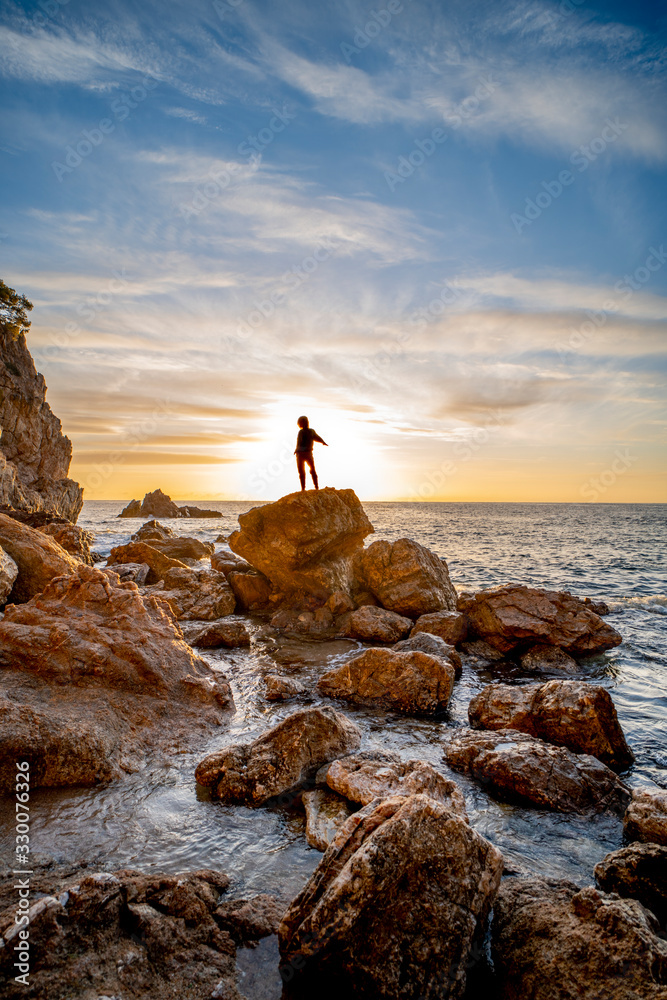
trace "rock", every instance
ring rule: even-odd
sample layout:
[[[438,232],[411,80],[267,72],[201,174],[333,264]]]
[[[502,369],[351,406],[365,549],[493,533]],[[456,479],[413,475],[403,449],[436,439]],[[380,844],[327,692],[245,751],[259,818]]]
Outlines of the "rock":
[[[352,813],[348,802],[343,798],[332,791],[321,789],[304,792],[302,798],[306,813],[306,839],[309,845],[319,851],[325,852],[333,839]]]
[[[53,578],[75,572],[80,563],[62,548],[59,544],[39,530],[28,527],[13,519],[0,514],[0,546],[11,558],[19,569],[9,600],[14,603],[21,603],[29,600],[35,595],[43,591]]]
[[[635,757],[626,742],[609,692],[600,686],[578,681],[553,681],[547,683],[516,686],[496,683],[488,685],[469,703],[468,715],[472,728],[494,730],[509,728],[523,732],[555,745],[563,746],[578,754],[591,754],[615,770],[622,771],[629,767]]]
[[[582,602],[592,611],[599,616],[604,616],[610,614],[610,608],[604,601],[596,601],[588,597],[585,597]]]
[[[90,546],[94,540],[94,534],[68,522],[57,522],[46,524],[38,530],[51,537],[66,551],[84,563],[92,566],[94,562]]]
[[[441,803],[467,821],[467,815],[464,798],[456,783],[440,774],[428,762],[417,760],[405,761],[370,760],[363,754],[354,754],[331,763],[327,768],[326,781],[328,787],[350,801],[366,805],[376,799],[399,795],[425,794]]]
[[[664,1000],[667,965],[667,943],[656,935],[657,922],[638,902],[602,893],[592,887],[581,889],[572,883],[549,881],[533,877],[505,879],[494,903],[492,955],[499,983],[499,996],[506,1000],[552,1000],[556,996],[564,1000]]]
[[[460,649],[468,656],[479,662],[486,663],[496,663],[504,659],[504,654],[500,652],[483,640],[475,640],[471,641],[466,641],[460,644]]]
[[[150,543],[155,540],[166,541],[172,540],[176,537],[174,531],[170,527],[162,525],[155,519],[151,519],[143,524],[131,537],[131,541],[144,541]]]
[[[195,777],[201,785],[211,788],[214,796],[228,802],[256,806],[261,805],[266,800],[290,791],[314,775],[323,764],[357,750],[361,741],[360,731],[348,718],[330,708],[306,708],[293,713],[252,743],[229,745],[206,757],[197,767]]]
[[[456,678],[462,674],[462,665],[461,658],[455,648],[447,643],[440,637],[427,632],[413,633],[408,638],[396,643],[392,648],[397,651],[409,651],[420,650],[432,656],[438,657],[451,663],[454,667]]]
[[[54,892],[31,903],[29,996],[37,998],[84,996],[101,1000],[124,997],[167,1000],[217,997],[226,1000],[243,1000],[236,987],[236,947],[274,933],[284,906],[276,899],[262,894],[252,899],[220,901],[220,894],[230,882],[224,873],[208,870],[188,871],[175,874],[122,870],[114,872],[82,873],[61,888],[53,877]],[[14,979],[19,926],[14,923],[15,905],[1,915],[0,932],[7,945],[0,949],[0,989],[5,1000],[23,1000],[27,987]]]
[[[139,586],[143,586],[146,582],[150,572],[150,568],[148,564],[144,563],[107,563],[104,569],[117,574],[121,581],[131,581],[135,583]]]
[[[208,518],[219,518],[223,516],[221,512],[207,509],[201,509],[195,506],[187,505],[178,507],[160,488],[151,493],[147,493],[141,503],[137,500],[132,500],[121,512],[117,517],[126,517],[179,518],[185,517]]]
[[[201,508],[190,505],[185,505],[180,507],[179,506],[180,516],[201,519],[222,518],[223,514],[215,509]]]
[[[352,816],[338,832],[306,886],[290,905],[279,929],[282,981],[286,982],[301,973],[343,995],[381,997],[390,1000],[416,1000],[421,997],[462,998],[466,981],[466,966],[474,939],[483,929],[501,878],[503,863],[502,854],[452,811],[424,794],[374,801]]]
[[[340,666],[322,675],[317,686],[320,692],[330,697],[340,698],[362,705],[378,705],[398,712],[433,714],[445,712],[453,689],[455,674],[453,664],[420,651],[402,652],[372,647]]]
[[[301,592],[326,599],[335,591],[349,592],[353,582],[353,558],[360,550],[365,536],[374,531],[354,491],[327,488],[317,491],[309,491],[290,494],[273,503],[254,508],[239,517],[240,530],[230,535],[229,547],[267,577],[276,589],[289,594]]]
[[[667,847],[667,792],[644,789],[634,789],[632,795],[632,799],[624,818],[624,834],[628,840],[662,845]]]
[[[62,433],[62,425],[45,400],[46,388],[44,377],[37,373],[23,334],[14,336],[7,325],[0,322],[0,447],[0,503],[25,511],[45,511],[75,523],[83,505],[83,491],[79,484],[67,478],[72,455],[71,441]]]
[[[132,499],[120,513],[117,517],[141,517],[141,502],[137,499]]]
[[[224,534],[225,533],[221,533],[214,539],[215,543],[222,543],[226,544],[228,541],[229,536]]]
[[[512,584],[481,591],[470,598],[459,598],[458,609],[468,617],[470,630],[503,654],[518,648],[525,649],[538,643],[559,647],[574,657],[586,657],[601,653],[620,644],[623,638],[579,599],[568,592],[556,592]]]
[[[412,626],[411,620],[386,609],[372,606],[363,606],[351,613],[347,618],[341,634],[347,637],[359,639],[368,642],[394,643],[408,634]]]
[[[571,675],[580,673],[580,669],[575,659],[558,646],[552,646],[544,644],[536,644],[519,656],[519,661],[522,668],[526,673],[554,674],[558,675],[567,674]]]
[[[250,572],[257,572],[252,569],[249,563],[232,553],[225,550],[220,550],[211,554],[211,568],[219,572],[223,572],[227,576],[231,571]]]
[[[611,853],[595,866],[595,878],[600,889],[607,893],[615,893],[624,898],[636,899],[653,912],[662,925],[667,924],[667,846],[650,843],[635,843]]]
[[[233,614],[236,608],[236,599],[223,574],[207,570],[196,570],[184,566],[170,569],[166,572],[164,579],[164,589],[157,592],[162,599],[167,601],[175,617],[184,621],[213,621],[224,616]]]
[[[314,611],[305,611],[282,609],[272,616],[270,623],[271,628],[289,638],[321,640],[333,638],[338,635],[332,614],[327,607],[321,607]]]
[[[326,606],[333,616],[338,616],[354,610],[355,608],[355,603],[349,595],[342,591],[336,591],[327,599]]]
[[[203,542],[193,537],[181,536],[173,539],[153,539],[149,544],[171,559],[182,560],[190,559],[197,560],[210,557],[214,550],[213,543]]]
[[[263,609],[268,605],[271,589],[270,581],[262,574],[255,572],[238,572],[232,571],[227,574],[228,582],[241,609],[247,611]]]
[[[595,757],[575,754],[562,747],[557,747],[512,729],[495,731],[457,730],[445,750],[445,759],[453,769],[470,775],[490,792],[503,800],[561,812],[612,811],[622,816],[630,797],[630,792],[613,771]]]
[[[266,688],[265,697],[271,701],[285,701],[299,696],[305,693],[307,689],[305,685],[295,679],[275,674],[269,674],[264,677]]]
[[[151,568],[146,581],[149,585],[164,580],[168,571],[172,569],[180,569],[189,571],[189,567],[178,560],[170,558],[146,542],[132,542],[112,548],[108,559],[109,565],[128,563],[145,563]]]
[[[14,760],[29,760],[33,785],[89,784],[119,774],[120,768],[142,758],[147,750],[220,724],[232,697],[226,679],[193,653],[176,625],[154,599],[141,597],[134,583],[122,583],[110,573],[77,563],[75,573],[55,579],[28,603],[8,607],[0,624],[0,667],[4,692],[12,705],[5,705],[0,740],[0,783],[5,791],[14,781]]]
[[[428,549],[411,539],[403,538],[392,543],[386,540],[375,541],[362,551],[358,559],[357,570],[361,583],[379,600],[383,607],[411,618],[417,618],[425,614],[441,610],[456,610],[457,597],[450,580],[446,563]]]
[[[200,648],[217,648],[222,646],[230,648],[250,646],[250,635],[244,623],[239,620],[226,620],[215,622],[197,633],[191,641],[192,646]]]
[[[419,616],[411,632],[411,637],[423,632],[438,636],[448,644],[454,646],[465,639],[467,634],[467,622],[465,616],[459,612],[450,610],[443,610]]]
[[[0,607],[5,604],[13,588],[18,572],[18,567],[15,561],[0,547]]]

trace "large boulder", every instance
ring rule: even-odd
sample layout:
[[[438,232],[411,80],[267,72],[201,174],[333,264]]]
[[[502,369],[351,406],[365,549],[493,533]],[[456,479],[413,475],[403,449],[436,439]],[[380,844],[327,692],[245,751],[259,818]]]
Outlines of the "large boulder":
[[[138,542],[145,542],[157,549],[170,558],[180,560],[192,559],[197,560],[212,556],[214,549],[213,543],[202,541],[194,537],[186,536],[176,536],[171,528],[162,525],[154,519],[145,523],[131,537],[131,541]]]
[[[459,598],[458,609],[467,616],[471,632],[504,654],[517,649],[521,651],[537,644],[544,644],[561,648],[574,657],[586,657],[601,653],[620,644],[623,638],[583,601],[567,592],[548,591],[516,584],[509,584],[481,591],[472,596]]]
[[[54,539],[63,549],[87,565],[95,565],[91,547],[95,537],[93,533],[68,522],[53,522],[46,524],[39,528],[40,531]]]
[[[18,567],[15,561],[0,547],[0,607],[5,604],[13,588],[18,572]]]
[[[358,559],[357,570],[361,584],[379,600],[383,607],[413,619],[429,613],[444,610],[456,611],[457,602],[456,592],[450,580],[446,563],[428,549],[411,539],[403,538],[392,543],[386,540],[375,541],[362,551]]]
[[[595,876],[598,886],[607,893],[613,892],[624,898],[636,899],[653,912],[663,926],[667,923],[667,846],[650,843],[634,843],[609,854],[595,866]]]
[[[335,837],[307,884],[289,907],[279,928],[281,975],[285,983],[299,975],[312,981],[312,988],[324,982],[344,995],[380,997],[392,1000],[416,1000],[421,997],[462,998],[466,983],[466,969],[474,939],[481,936],[501,878],[504,863],[500,852],[447,807],[424,794],[375,800],[351,817]]]
[[[364,538],[374,530],[353,490],[326,489],[290,494],[273,503],[254,508],[239,517],[240,529],[229,537],[229,547],[266,576],[278,591],[287,594],[302,593],[326,599],[335,591],[349,592],[353,583],[353,558],[361,548]]]
[[[29,760],[36,784],[90,783],[134,767],[147,751],[221,723],[232,696],[224,675],[211,669],[185,642],[180,630],[156,599],[142,597],[134,583],[121,583],[116,575],[77,563],[74,574],[57,578],[27,604],[8,606],[0,625],[0,666],[4,691],[11,704],[4,709],[0,734],[0,783],[4,789],[13,782],[14,760]]]
[[[163,580],[170,569],[178,569],[189,570],[188,566],[179,560],[173,559],[164,554],[147,542],[132,542],[112,548],[108,560],[108,565],[128,563],[138,564],[145,563],[151,568],[146,581],[149,585],[157,583]]]
[[[442,610],[422,615],[417,619],[411,632],[411,637],[421,633],[431,634],[440,637],[448,644],[454,646],[465,640],[467,633],[467,621],[465,615],[457,611],[451,610]]]
[[[667,847],[667,791],[640,789],[633,790],[632,799],[624,818],[624,832],[627,840],[659,844]]]
[[[448,644],[440,637],[428,632],[419,632],[414,634],[414,630],[408,638],[395,643],[392,648],[398,652],[419,650],[433,656],[438,657],[449,662],[454,666],[456,677],[462,676],[462,663],[461,658],[454,646]]]
[[[348,718],[330,708],[306,708],[295,712],[250,744],[231,744],[206,757],[196,768],[195,777],[200,784],[211,789],[214,796],[227,802],[257,806],[270,799],[297,788],[314,775],[322,765],[358,749],[361,741],[360,731]]]
[[[185,621],[212,621],[234,613],[236,606],[236,599],[223,574],[207,570],[178,566],[167,570],[162,586],[153,592],[166,601],[177,619]]]
[[[367,642],[394,644],[408,634],[412,626],[411,620],[386,609],[374,606],[363,606],[345,616],[341,629],[341,635]]]
[[[19,569],[9,600],[16,603],[26,602],[39,593],[56,577],[73,573],[81,563],[67,552],[54,540],[39,530],[27,526],[12,518],[0,514],[0,546],[11,558]]]
[[[206,518],[219,518],[223,516],[221,512],[210,509],[203,509],[190,505],[178,507],[160,488],[145,495],[143,502],[133,499],[121,512],[117,517],[181,518],[185,517]]]
[[[455,677],[455,668],[451,662],[420,651],[397,652],[389,649],[371,648],[356,656],[340,666],[322,675],[317,686],[320,692],[332,698],[339,698],[361,705],[375,705],[396,711],[417,714],[438,714],[445,711],[452,693]]]
[[[572,883],[550,881],[534,877],[505,879],[495,899],[492,932],[492,956],[502,1000],[626,1000],[663,1000],[667,995],[667,942],[657,935],[658,926],[655,918],[636,901],[606,894],[591,887],[581,889]]]
[[[467,821],[467,815],[464,798],[456,783],[441,774],[427,762],[418,760],[401,761],[393,755],[361,752],[333,762],[326,768],[326,782],[328,787],[349,801],[365,805],[376,799],[399,795],[425,794],[443,804]]]
[[[579,754],[591,754],[615,770],[622,771],[629,767],[634,757],[625,739],[609,692],[603,687],[580,681],[554,681],[541,684],[532,684],[519,686],[495,683],[488,685],[469,703],[468,715],[472,728],[495,730],[508,728],[518,730],[559,746],[563,746]]]
[[[267,607],[271,593],[271,583],[264,574],[258,572],[232,571],[225,574],[233,593],[240,608],[245,611],[261,610]]]
[[[622,816],[630,799],[630,791],[613,771],[595,757],[575,754],[563,747],[557,747],[512,729],[493,731],[457,730],[445,750],[445,758],[450,767],[469,775],[502,800],[561,812],[610,811]]]

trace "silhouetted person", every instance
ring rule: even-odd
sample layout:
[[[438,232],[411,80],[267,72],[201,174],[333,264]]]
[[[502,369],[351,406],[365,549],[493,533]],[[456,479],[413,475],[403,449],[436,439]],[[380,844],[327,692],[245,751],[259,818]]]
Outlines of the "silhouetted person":
[[[326,442],[309,426],[309,419],[305,416],[300,416],[297,422],[300,429],[298,434],[295,452],[301,486],[301,490],[305,492],[306,472],[305,467],[308,465],[315,490],[319,489],[313,454],[313,446],[316,441],[328,447]]]

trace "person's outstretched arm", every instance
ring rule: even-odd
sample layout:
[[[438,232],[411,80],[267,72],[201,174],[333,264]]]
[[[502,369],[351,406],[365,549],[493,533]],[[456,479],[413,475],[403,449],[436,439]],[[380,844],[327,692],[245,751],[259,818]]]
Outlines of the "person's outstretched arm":
[[[328,446],[326,442],[315,432],[313,432],[313,440],[323,444],[323,445]]]

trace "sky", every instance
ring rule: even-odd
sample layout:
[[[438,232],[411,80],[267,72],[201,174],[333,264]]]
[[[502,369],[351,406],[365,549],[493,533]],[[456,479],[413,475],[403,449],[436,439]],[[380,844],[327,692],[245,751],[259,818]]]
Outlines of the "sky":
[[[667,71],[664,4],[579,0],[400,0],[311,2],[254,0],[29,0],[0,3],[0,79],[3,113],[0,146],[0,277],[34,302],[28,344],[75,451],[71,471],[91,499],[131,499],[159,487],[177,500],[274,499],[299,487],[293,458],[297,417],[305,413],[329,447],[315,445],[321,484],[354,489],[363,500],[662,502],[666,501],[664,384],[667,305]]]

